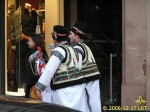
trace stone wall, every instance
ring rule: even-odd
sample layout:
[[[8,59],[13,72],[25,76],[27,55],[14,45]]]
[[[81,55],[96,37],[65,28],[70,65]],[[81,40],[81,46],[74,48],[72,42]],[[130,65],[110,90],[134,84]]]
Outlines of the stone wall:
[[[147,22],[147,61],[146,62],[147,66],[146,75],[147,73],[146,80],[146,95],[147,105],[150,110],[150,0],[146,0],[146,5],[147,11],[146,9],[146,14],[147,20],[146,18]]]
[[[140,96],[147,100],[147,104],[150,108],[150,0],[123,0],[123,5],[122,3],[123,9],[123,41],[122,39],[123,47],[123,69],[122,88],[122,105],[125,106],[129,106],[136,105],[135,102],[138,98]]]

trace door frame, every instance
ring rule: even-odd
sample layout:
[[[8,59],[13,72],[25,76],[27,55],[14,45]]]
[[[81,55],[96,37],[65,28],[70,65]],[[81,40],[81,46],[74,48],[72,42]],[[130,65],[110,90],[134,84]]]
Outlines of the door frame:
[[[0,3],[0,95],[4,95],[5,93],[5,38],[6,40],[5,33],[5,0],[1,0]]]
[[[121,92],[122,76],[122,0],[120,0],[119,3],[120,4],[118,8],[121,9],[120,11],[116,12],[118,16],[117,18],[118,22],[119,27],[118,25],[117,30],[118,32],[114,35],[118,36],[116,37],[118,42],[117,45],[116,53],[117,55],[117,59],[116,63],[117,65],[117,69],[118,71],[116,75],[117,75],[117,82],[116,86],[117,84],[116,88],[117,94],[117,98],[115,102],[115,105],[121,105]],[[83,16],[84,18],[84,14],[82,13],[83,9],[83,7],[82,7],[84,4],[83,0],[77,0],[78,6],[77,4],[78,8],[77,6],[77,13],[78,11],[77,16],[78,20],[82,21],[84,20]]]

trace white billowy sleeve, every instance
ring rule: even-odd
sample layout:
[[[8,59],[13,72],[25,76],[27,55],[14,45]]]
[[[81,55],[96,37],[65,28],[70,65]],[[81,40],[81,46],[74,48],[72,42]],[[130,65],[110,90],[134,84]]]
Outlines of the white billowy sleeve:
[[[82,59],[83,59],[81,54],[79,52],[78,54],[79,59],[78,63],[79,61],[78,66],[79,70],[83,69],[82,68]]]
[[[73,48],[75,51],[77,55],[78,63],[77,62],[77,67],[80,71],[82,68],[82,64],[84,52],[82,48],[81,47],[76,45],[76,46],[73,47]]]
[[[65,58],[66,54],[64,50],[65,49],[63,49],[59,47],[57,47],[57,48],[53,50],[52,55],[49,60],[43,72],[43,73],[38,81],[35,86],[35,87],[41,91],[44,91],[45,90],[48,85],[49,87],[50,81],[51,83],[52,78],[54,75],[59,66],[63,60]]]

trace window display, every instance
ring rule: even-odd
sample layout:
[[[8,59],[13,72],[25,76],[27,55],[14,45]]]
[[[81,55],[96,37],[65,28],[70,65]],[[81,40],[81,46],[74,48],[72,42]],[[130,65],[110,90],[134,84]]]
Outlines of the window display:
[[[8,0],[7,3],[8,8],[7,9],[7,56],[7,79],[6,83],[7,89],[6,91],[11,92],[18,92],[18,88],[25,88],[27,80],[28,80],[30,75],[32,72],[30,69],[30,64],[29,66],[28,57],[34,52],[28,48],[27,44],[27,40],[29,37],[30,36],[34,34],[40,34],[44,40],[45,36],[45,1],[43,0],[33,0]]]

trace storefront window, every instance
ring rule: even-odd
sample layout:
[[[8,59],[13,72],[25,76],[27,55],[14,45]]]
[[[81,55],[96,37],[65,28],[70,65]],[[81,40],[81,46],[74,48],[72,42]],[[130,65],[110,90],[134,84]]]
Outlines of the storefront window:
[[[64,25],[64,0],[8,0],[6,1],[5,2],[5,23],[6,31],[5,36],[7,37],[6,40],[6,48],[5,52],[6,56],[5,60],[7,67],[6,65],[5,80],[5,91],[6,95],[9,95],[24,96],[25,94],[26,89],[27,85],[28,87],[27,82],[33,72],[30,65],[28,58],[32,54],[32,50],[28,48],[27,41],[28,41],[27,37],[31,35],[36,33],[40,34],[44,41],[44,49],[50,57],[50,52],[51,52],[48,48],[49,44],[53,44],[52,43],[51,33],[53,32],[53,26],[56,25]]]
[[[28,47],[27,44],[27,37],[33,34],[38,33],[43,37],[41,38],[45,39],[45,0],[8,0],[7,3],[7,50],[7,67],[6,90],[6,94],[10,92],[18,93],[21,89],[22,95],[24,94],[24,89],[26,85],[26,83],[28,79],[32,73],[32,69],[31,71],[30,66],[28,59],[32,52]]]

